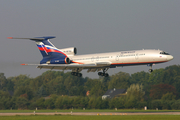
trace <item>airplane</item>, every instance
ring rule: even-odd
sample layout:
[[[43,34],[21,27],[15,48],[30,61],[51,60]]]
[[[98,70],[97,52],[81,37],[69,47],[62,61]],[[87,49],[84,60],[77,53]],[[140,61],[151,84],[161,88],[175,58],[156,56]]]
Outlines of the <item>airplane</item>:
[[[71,74],[75,76],[82,77],[82,73],[80,73],[83,69],[87,69],[87,72],[93,72],[98,71],[98,76],[103,76],[107,77],[110,75],[106,72],[109,68],[113,68],[126,66],[141,65],[145,65],[150,66],[149,72],[153,72],[152,65],[156,64],[161,63],[167,62],[173,59],[173,56],[166,52],[158,49],[159,50],[150,49],[146,50],[146,49],[139,50],[123,51],[116,52],[102,53],[89,54],[83,55],[76,55],[78,50],[74,47],[67,48],[61,49],[56,48],[49,40],[55,38],[54,36],[47,36],[45,37],[25,38],[18,38],[8,37],[8,39],[28,39],[36,42],[36,44],[41,53],[43,57],[43,58],[40,62],[40,64],[20,64],[23,65],[36,65],[38,69],[39,68],[42,69],[47,69],[68,70],[72,70]]]

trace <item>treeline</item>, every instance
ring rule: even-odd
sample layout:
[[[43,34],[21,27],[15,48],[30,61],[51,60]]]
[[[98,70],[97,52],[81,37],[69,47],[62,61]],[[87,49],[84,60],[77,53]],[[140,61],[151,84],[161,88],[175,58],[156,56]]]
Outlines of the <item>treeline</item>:
[[[85,78],[81,78],[73,76],[68,72],[68,73],[57,71],[46,71],[41,75],[35,78],[32,78],[27,75],[21,75],[13,77],[6,78],[4,73],[0,73],[0,109],[35,109],[36,107],[39,109],[70,109],[74,108],[80,109],[84,108],[93,109],[110,109],[119,108],[117,109],[126,108],[142,108],[146,106],[150,109],[180,109],[180,65],[174,65],[168,67],[154,70],[153,73],[143,72],[145,71],[138,72],[130,75],[130,74],[124,72],[120,72],[109,77],[101,77],[98,79]],[[127,89],[127,95],[117,98],[102,100],[102,95],[109,89],[114,89],[112,88],[121,89]],[[91,91],[90,92],[89,96],[86,96],[87,91]]]

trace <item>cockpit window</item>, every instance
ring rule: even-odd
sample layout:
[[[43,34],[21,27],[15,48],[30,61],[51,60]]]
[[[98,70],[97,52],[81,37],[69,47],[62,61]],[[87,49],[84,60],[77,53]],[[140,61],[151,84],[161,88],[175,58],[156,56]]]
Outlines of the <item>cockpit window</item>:
[[[160,53],[160,54],[167,55],[171,55],[168,53],[163,51],[161,52]]]

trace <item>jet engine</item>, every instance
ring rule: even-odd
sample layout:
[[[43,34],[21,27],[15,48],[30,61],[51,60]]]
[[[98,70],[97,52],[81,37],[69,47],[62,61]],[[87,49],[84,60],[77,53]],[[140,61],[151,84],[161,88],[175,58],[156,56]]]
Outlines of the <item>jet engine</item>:
[[[69,48],[60,49],[58,49],[67,55],[69,56],[73,56],[77,54],[77,49],[74,47]]]

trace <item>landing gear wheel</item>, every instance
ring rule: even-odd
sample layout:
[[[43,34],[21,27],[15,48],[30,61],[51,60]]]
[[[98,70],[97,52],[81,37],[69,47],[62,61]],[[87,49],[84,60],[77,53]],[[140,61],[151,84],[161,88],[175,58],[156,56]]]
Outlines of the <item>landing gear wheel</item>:
[[[152,73],[153,71],[153,69],[149,69],[149,72]]]
[[[79,77],[82,77],[82,74],[80,73],[79,72],[77,76]]]
[[[107,73],[106,72],[104,76],[107,77],[110,75]]]
[[[76,72],[71,72],[71,75],[75,75]]]
[[[75,72],[71,72],[71,75],[75,76],[82,77],[82,73]]]
[[[76,71],[75,76],[78,76],[78,73]]]
[[[102,72],[98,72],[98,75],[101,76],[102,76]]]
[[[110,75],[108,73],[102,72],[98,72],[99,77],[100,76],[103,76],[108,77]]]

